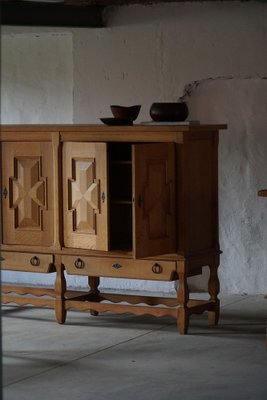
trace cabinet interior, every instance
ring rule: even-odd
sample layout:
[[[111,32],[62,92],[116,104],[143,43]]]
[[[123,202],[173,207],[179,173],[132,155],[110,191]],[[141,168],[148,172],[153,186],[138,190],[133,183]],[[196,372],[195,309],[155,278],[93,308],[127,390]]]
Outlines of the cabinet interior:
[[[109,221],[110,233],[109,231],[110,243],[110,249],[113,250],[119,249],[130,250],[132,249],[132,235],[133,227],[132,221],[133,217],[132,212],[132,147],[130,143],[110,143],[108,147],[108,161],[109,165],[108,169],[109,173],[109,199],[110,197]]]

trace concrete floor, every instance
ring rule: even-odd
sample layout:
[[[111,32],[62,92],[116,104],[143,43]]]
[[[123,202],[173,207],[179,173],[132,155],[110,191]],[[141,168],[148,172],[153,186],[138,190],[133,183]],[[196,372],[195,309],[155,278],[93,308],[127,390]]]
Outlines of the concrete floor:
[[[167,400],[172,399],[195,400],[267,400],[267,355],[265,337],[266,332],[267,300],[262,296],[220,296],[222,304],[220,325],[216,327],[209,327],[206,314],[192,316],[188,335],[182,336],[177,333],[175,320],[167,317],[157,319],[151,316],[116,315],[109,313],[94,317],[87,313],[69,312],[65,326],[55,323],[53,310],[27,307],[4,306],[2,314],[3,336],[4,400],[121,400]]]

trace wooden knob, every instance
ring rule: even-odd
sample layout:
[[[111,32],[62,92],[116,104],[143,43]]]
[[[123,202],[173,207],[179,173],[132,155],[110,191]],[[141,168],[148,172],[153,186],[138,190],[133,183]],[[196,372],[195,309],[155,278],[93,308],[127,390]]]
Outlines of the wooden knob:
[[[83,269],[85,266],[85,264],[83,260],[79,258],[77,258],[74,264],[77,269]]]
[[[163,269],[160,264],[156,263],[152,266],[152,272],[156,274],[158,274],[162,273]]]
[[[112,266],[112,268],[116,269],[123,268],[121,267],[123,266],[118,263],[114,263]]]
[[[31,265],[34,266],[39,266],[40,264],[40,259],[36,256],[35,256],[31,258],[30,261]]]
[[[267,189],[263,189],[263,190],[258,191],[258,195],[260,196],[267,197]]]

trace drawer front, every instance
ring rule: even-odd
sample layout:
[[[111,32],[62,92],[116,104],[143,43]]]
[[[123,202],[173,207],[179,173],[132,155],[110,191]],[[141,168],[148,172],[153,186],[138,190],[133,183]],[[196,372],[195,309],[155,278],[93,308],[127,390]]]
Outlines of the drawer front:
[[[161,280],[168,281],[177,279],[176,268],[176,261],[137,260],[134,259],[89,257],[79,256],[66,256],[62,256],[62,261],[68,274],[91,276],[137,279]]]
[[[44,273],[55,272],[55,268],[53,264],[53,255],[42,254],[14,252],[1,252],[1,256],[4,260],[1,263],[1,268],[4,270],[9,270],[29,272],[35,272]]]

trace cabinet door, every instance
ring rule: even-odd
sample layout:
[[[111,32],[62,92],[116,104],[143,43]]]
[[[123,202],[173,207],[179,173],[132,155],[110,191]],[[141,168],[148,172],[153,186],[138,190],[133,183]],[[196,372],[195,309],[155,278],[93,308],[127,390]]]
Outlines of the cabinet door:
[[[134,200],[133,207],[133,231],[134,229],[133,242],[134,254],[136,258],[176,252],[176,243],[175,190],[175,179],[174,175],[175,167],[175,159],[174,144],[170,143],[154,143],[152,144],[139,144],[133,145],[133,196]]]
[[[53,166],[52,147],[51,143],[37,142],[32,143],[16,142],[8,142],[2,144],[2,198],[3,220],[3,244],[29,245],[48,246],[53,245],[53,226],[54,222],[53,211]]]
[[[108,234],[107,187],[107,145],[104,143],[96,143],[66,142],[63,146],[63,153],[64,217],[64,245],[68,247],[89,249],[108,250]]]

